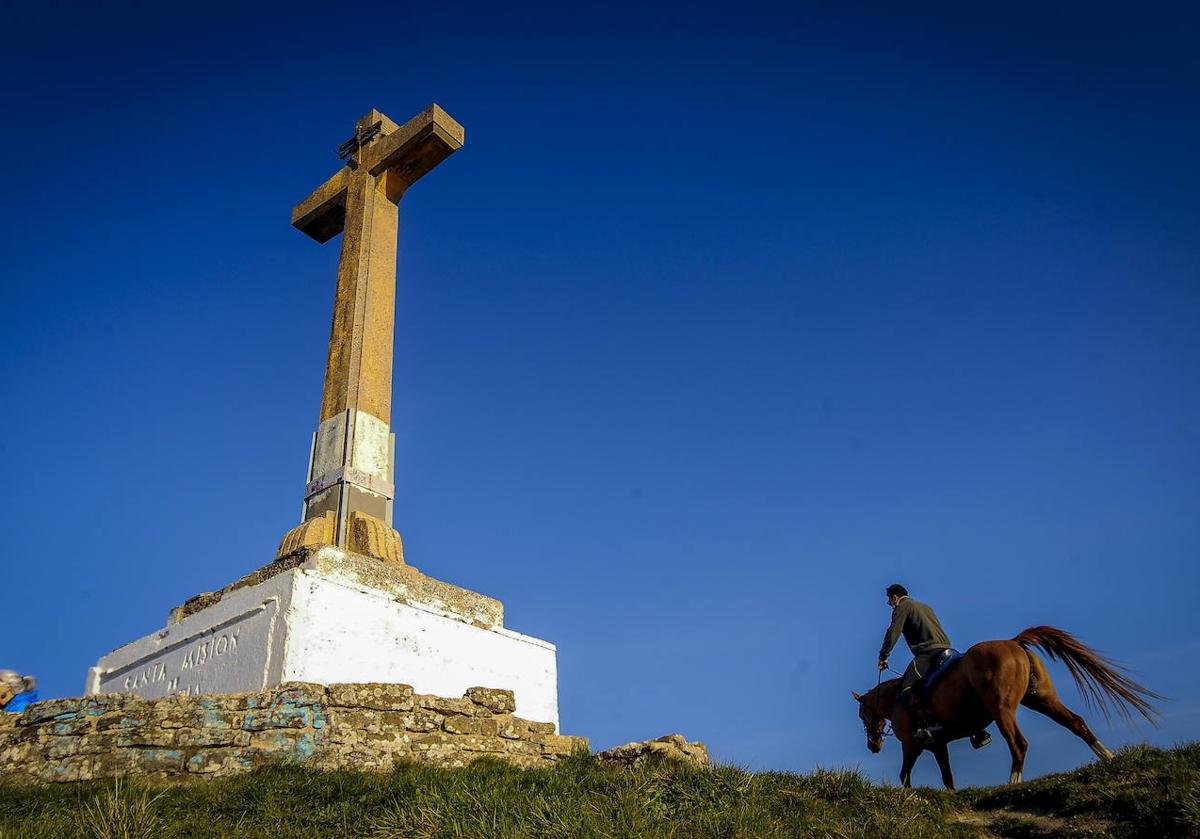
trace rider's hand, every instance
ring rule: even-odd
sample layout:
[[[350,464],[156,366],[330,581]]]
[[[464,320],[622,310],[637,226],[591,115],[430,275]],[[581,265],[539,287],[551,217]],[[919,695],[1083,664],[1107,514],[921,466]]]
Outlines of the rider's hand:
[[[878,661],[878,671],[884,671],[888,666],[888,662],[885,658]]]

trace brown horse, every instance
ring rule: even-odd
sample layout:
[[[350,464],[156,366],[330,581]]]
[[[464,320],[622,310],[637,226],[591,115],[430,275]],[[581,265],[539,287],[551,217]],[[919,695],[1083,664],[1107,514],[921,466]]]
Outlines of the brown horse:
[[[934,753],[946,788],[954,788],[947,743],[980,731],[994,720],[1012,755],[1010,783],[1020,783],[1028,744],[1017,725],[1016,712],[1019,704],[1039,712],[1075,733],[1102,759],[1113,757],[1112,752],[1097,739],[1082,718],[1061,704],[1042,660],[1028,648],[1034,647],[1065,664],[1088,705],[1097,705],[1109,718],[1110,706],[1128,719],[1132,708],[1156,726],[1151,700],[1162,698],[1130,679],[1116,663],[1091,650],[1072,635],[1054,627],[1040,626],[1027,629],[1010,640],[993,640],[974,645],[935,682],[928,705],[945,728],[932,745],[922,746],[913,741],[917,725],[905,703],[898,701],[900,679],[892,679],[861,695],[851,692],[859,704],[859,715],[866,729],[868,749],[875,754],[881,750],[887,721],[902,744],[903,754],[900,778],[905,787],[911,786],[910,777],[914,763],[925,748]]]

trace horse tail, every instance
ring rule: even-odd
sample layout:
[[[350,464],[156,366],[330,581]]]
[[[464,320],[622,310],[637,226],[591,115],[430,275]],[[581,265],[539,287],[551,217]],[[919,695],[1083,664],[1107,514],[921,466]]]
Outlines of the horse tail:
[[[1130,709],[1136,711],[1157,727],[1157,723],[1153,715],[1160,713],[1152,705],[1152,700],[1162,700],[1161,696],[1139,684],[1127,675],[1129,671],[1114,661],[1091,649],[1070,633],[1050,626],[1037,626],[1026,629],[1011,639],[1027,649],[1032,645],[1054,660],[1061,660],[1070,672],[1087,705],[1098,707],[1107,718],[1111,718],[1110,706],[1126,719],[1132,719]]]

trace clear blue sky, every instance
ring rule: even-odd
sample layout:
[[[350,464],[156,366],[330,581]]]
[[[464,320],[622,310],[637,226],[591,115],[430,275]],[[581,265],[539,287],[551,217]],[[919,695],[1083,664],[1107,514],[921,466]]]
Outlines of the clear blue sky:
[[[709,743],[718,759],[764,769],[859,765],[872,777],[896,778],[899,750],[868,755],[850,692],[874,685],[874,658],[888,615],[882,587],[898,580],[936,608],[958,647],[1049,622],[1127,663],[1169,699],[1161,731],[1089,720],[1108,744],[1194,738],[1200,730],[1200,570],[1200,61],[1197,13],[1181,4],[943,4],[914,9],[671,4],[526,7],[287,4],[268,9],[11,9],[6,12],[0,320],[5,624],[0,664],[40,675],[45,695],[76,695],[97,656],[162,626],[169,607],[266,563],[297,518],[309,443],[316,422],[339,246],[316,244],[288,226],[290,207],[338,167],[334,150],[370,106],[402,121],[435,100],[467,127],[467,146],[413,189],[401,205],[394,417],[399,449],[397,519],[411,562],[427,573],[503,599],[511,627],[558,644],[562,726],[601,747],[676,730]],[[1026,712],[1030,775],[1076,765],[1092,756],[1072,735]],[[1002,782],[1009,760],[1001,744],[979,753],[953,750],[961,782]],[[1069,704],[1083,709],[1064,669],[1051,666]],[[937,783],[932,759],[914,777]]]

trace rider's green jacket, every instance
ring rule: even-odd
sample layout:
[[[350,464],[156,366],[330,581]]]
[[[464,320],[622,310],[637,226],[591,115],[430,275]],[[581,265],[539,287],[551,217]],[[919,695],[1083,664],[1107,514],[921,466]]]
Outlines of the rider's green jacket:
[[[885,635],[879,658],[880,662],[886,660],[902,634],[914,656],[942,649],[950,649],[950,642],[937,617],[929,606],[904,595],[893,609],[892,621]]]

